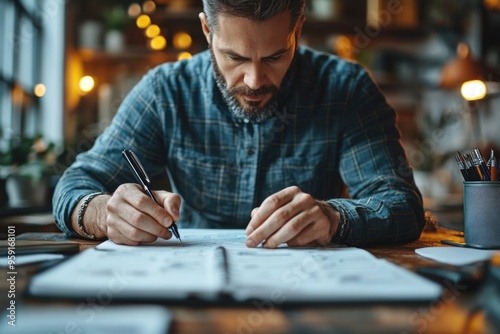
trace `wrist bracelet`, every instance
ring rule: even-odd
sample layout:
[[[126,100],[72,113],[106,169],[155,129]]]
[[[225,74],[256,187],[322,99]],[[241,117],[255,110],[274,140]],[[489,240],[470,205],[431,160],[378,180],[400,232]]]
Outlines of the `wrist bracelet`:
[[[106,194],[103,192],[97,192],[89,194],[85,197],[78,210],[77,217],[77,225],[80,231],[85,237],[93,240],[97,240],[97,237],[93,235],[88,233],[85,229],[83,223],[83,217],[86,210],[91,200],[97,196]]]

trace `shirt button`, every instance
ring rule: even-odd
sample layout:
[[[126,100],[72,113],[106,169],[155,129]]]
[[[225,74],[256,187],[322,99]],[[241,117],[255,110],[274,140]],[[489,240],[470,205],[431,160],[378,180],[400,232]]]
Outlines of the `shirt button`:
[[[252,148],[248,148],[247,150],[247,154],[249,155],[253,155],[255,152],[256,151]]]

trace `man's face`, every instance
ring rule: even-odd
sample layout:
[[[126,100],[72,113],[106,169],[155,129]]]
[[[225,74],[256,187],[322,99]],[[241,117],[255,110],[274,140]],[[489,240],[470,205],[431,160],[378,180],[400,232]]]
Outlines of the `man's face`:
[[[289,68],[295,54],[300,26],[296,31],[290,32],[291,13],[281,13],[264,22],[256,22],[246,18],[224,15],[219,15],[217,28],[210,33],[208,26],[204,26],[204,31],[210,44],[210,50],[217,81],[221,90],[233,113],[238,117],[258,121],[266,119],[272,115],[274,100],[284,77]]]

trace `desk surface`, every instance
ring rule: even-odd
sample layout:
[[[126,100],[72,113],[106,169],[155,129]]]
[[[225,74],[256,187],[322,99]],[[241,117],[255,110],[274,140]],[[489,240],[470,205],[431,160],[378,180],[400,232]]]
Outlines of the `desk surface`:
[[[269,333],[393,333],[401,334],[408,333],[462,333],[468,313],[472,306],[477,290],[466,287],[455,288],[450,285],[442,299],[426,304],[379,304],[289,307],[281,308],[275,305],[257,305],[249,307],[225,306],[191,306],[167,305],[173,316],[171,333],[246,333],[250,334]],[[463,233],[449,230],[439,229],[434,231],[425,231],[419,240],[399,246],[368,248],[375,256],[386,259],[413,271],[419,266],[436,266],[436,263],[421,257],[413,251],[417,248],[441,245],[440,240],[445,239],[463,242]],[[20,297],[30,278],[40,266],[34,265],[17,268],[18,273],[16,282],[18,302],[31,305],[67,305],[67,307],[77,307],[77,303]],[[64,240],[64,236],[56,233],[44,234],[31,233],[17,237],[23,239]],[[483,316],[474,317],[468,333],[483,333],[487,331]],[[0,283],[0,299],[2,310],[7,304],[7,283],[3,279]],[[98,242],[76,240],[80,245],[80,251],[95,246]]]

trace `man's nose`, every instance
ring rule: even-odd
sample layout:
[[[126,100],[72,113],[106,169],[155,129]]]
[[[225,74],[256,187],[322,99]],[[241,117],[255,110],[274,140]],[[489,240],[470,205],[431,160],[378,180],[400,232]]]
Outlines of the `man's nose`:
[[[258,62],[253,62],[248,65],[248,66],[245,73],[244,79],[244,83],[251,89],[255,90],[263,86],[264,85],[265,75],[263,68],[263,66]]]

